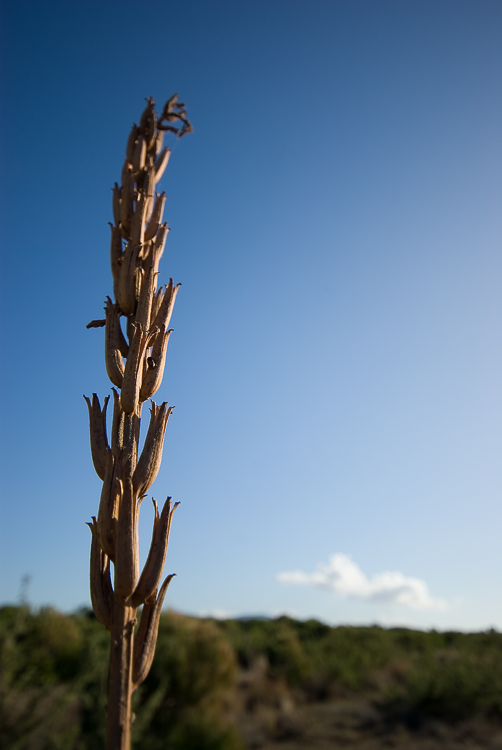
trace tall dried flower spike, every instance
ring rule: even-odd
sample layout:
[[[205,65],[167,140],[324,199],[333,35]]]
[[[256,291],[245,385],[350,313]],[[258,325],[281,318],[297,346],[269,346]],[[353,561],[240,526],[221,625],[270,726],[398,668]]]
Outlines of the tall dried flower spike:
[[[92,459],[97,475],[103,481],[98,513],[89,525],[91,532],[90,581],[92,606],[99,622],[111,632],[106,750],[130,750],[131,694],[147,676],[153,659],[163,601],[173,574],[167,577],[159,590],[175,506],[169,497],[160,515],[156,503],[150,551],[142,572],[139,565],[138,522],[141,500],[155,479],[160,467],[165,431],[172,407],[152,403],[149,427],[139,459],[138,454],[142,405],[160,386],[164,371],[168,339],[172,331],[168,327],[179,286],[170,281],[166,287],[158,289],[158,269],[169,230],[167,223],[162,223],[166,197],[164,192],[156,195],[155,188],[168,164],[171,152],[163,143],[164,131],[174,132],[178,138],[192,130],[183,104],[176,94],[169,99],[158,118],[153,99],[149,98],[138,125],[133,125],[128,138],[120,185],[116,182],[112,190],[113,222],[111,226],[110,255],[114,300],[107,296],[104,320],[93,320],[86,328],[105,327],[105,366],[113,388],[114,409],[109,443],[106,422],[107,396],[102,407],[96,394],[86,400],[89,412]],[[134,633],[139,608],[143,605],[141,620],[135,638]],[[114,584],[111,579],[111,562],[114,570]]]

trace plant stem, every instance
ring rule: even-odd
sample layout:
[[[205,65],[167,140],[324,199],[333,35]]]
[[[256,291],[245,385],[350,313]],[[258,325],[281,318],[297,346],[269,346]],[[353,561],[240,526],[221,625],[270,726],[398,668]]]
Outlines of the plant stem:
[[[107,718],[107,733],[106,750],[130,750],[132,678],[132,665],[134,630],[136,619],[136,609],[128,606],[116,596],[114,601],[113,622],[111,634],[108,703]]]

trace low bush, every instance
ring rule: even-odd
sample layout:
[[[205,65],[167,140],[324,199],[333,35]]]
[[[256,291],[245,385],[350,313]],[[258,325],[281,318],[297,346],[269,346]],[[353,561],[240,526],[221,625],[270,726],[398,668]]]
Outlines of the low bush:
[[[357,696],[373,703],[388,722],[416,723],[429,716],[451,723],[469,717],[502,722],[502,634],[495,631],[475,634],[426,632],[375,627],[330,627],[314,620],[300,622],[288,618],[215,621],[192,618],[170,612],[162,615],[155,659],[150,674],[134,695],[133,747],[151,750],[239,750],[243,745],[236,727],[246,711],[275,711],[283,723],[297,715],[287,706]],[[106,693],[109,634],[87,609],[68,616],[46,607],[35,613],[27,607],[4,607],[0,609],[0,746],[15,750],[93,750],[104,745],[104,713]]]

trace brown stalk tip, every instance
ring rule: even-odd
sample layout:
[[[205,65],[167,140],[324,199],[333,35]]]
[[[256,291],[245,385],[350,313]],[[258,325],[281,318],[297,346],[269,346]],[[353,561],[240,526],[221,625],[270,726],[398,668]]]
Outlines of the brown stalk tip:
[[[101,319],[99,320],[93,320],[86,325],[86,329],[104,327],[106,323],[106,319]]]

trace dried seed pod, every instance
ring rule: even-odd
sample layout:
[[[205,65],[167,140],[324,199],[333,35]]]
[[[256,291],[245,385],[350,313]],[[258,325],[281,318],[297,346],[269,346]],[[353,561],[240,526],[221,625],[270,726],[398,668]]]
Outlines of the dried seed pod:
[[[159,195],[157,195],[151,218],[145,231],[144,237],[146,241],[153,239],[157,233],[159,227],[162,222],[163,215],[166,198],[165,192],[163,192]]]
[[[132,162],[126,157],[123,163],[121,174],[121,178],[122,190],[124,186],[127,179],[133,178],[132,181],[133,189],[134,187],[134,176],[132,172]]]
[[[114,226],[110,223],[111,233],[110,256],[111,269],[114,283],[118,283],[120,276],[120,266],[123,261],[122,238],[120,227]]]
[[[123,491],[118,514],[116,548],[116,554],[114,562],[114,590],[117,596],[126,599],[131,595],[135,588],[138,579],[139,569],[139,548],[137,534],[137,515],[136,501],[132,485],[131,478],[123,478]]]
[[[150,422],[142,452],[133,475],[133,485],[135,493],[139,496],[144,495],[153,483],[159,471],[161,462],[164,437],[168,419],[174,408],[167,408],[167,403],[165,402],[158,406],[152,401],[150,413]]]
[[[98,528],[96,519],[93,515],[91,523],[87,523],[91,531],[92,539],[91,543],[90,566],[90,585],[91,601],[94,613],[99,622],[110,631],[112,624],[113,600],[113,592],[110,575],[110,562],[108,557],[99,546]]]
[[[154,205],[154,201],[153,196],[147,196],[145,203],[145,222],[148,223],[151,219],[152,212]]]
[[[115,461],[117,461],[124,448],[124,413],[120,404],[120,397],[115,388],[112,388],[114,400],[114,406],[112,426],[111,437],[111,449]]]
[[[123,410],[128,414],[134,413],[139,404],[139,395],[141,387],[143,370],[142,365],[145,352],[150,336],[140,324],[135,324],[133,337],[130,343],[129,354],[126,363],[123,381],[121,391],[121,405]]]
[[[113,209],[114,223],[118,226],[121,220],[121,189],[116,182],[112,190],[113,194]]]
[[[151,321],[154,321],[157,315],[163,300],[165,292],[164,288],[160,287],[156,293],[152,302],[151,317]]]
[[[147,145],[146,141],[144,137],[140,135],[135,143],[132,162],[132,169],[133,173],[137,173],[144,169],[147,149]]]
[[[134,334],[134,331],[135,321],[133,316],[130,316],[126,318],[126,332],[128,340],[131,341]]]
[[[100,405],[98,396],[94,393],[92,396],[92,406],[90,399],[84,396],[89,412],[91,453],[94,467],[99,478],[104,482],[105,476],[108,452],[110,451],[107,438],[106,421],[106,412],[109,399],[109,396],[105,397],[102,411]]]
[[[157,118],[154,106],[154,101],[152,97],[147,100],[147,106],[143,112],[140,122],[140,127],[148,144],[148,149],[151,149],[155,142],[157,127]]]
[[[152,303],[154,298],[157,280],[157,275],[155,266],[153,262],[151,262],[147,269],[145,276],[142,282],[141,291],[135,318],[136,322],[143,326],[144,330],[148,332],[150,325],[150,320]]]
[[[160,226],[154,243],[155,262],[156,260],[157,268],[163,254],[166,242],[167,236],[170,230],[166,222]]]
[[[133,124],[127,143],[126,148],[126,160],[132,164],[135,143],[138,136],[138,126],[135,124]]]
[[[142,243],[141,249],[138,255],[138,260],[142,260],[141,267],[146,267],[145,260],[148,258],[152,251],[153,245],[153,241],[148,241]]]
[[[163,143],[164,135],[163,131],[158,131],[153,142],[153,145],[149,148],[149,152],[155,157],[159,154],[162,148]]]
[[[162,607],[167,589],[171,581],[175,574],[171,574],[165,579],[159,592],[155,592],[145,604],[142,613],[139,627],[134,640],[133,667],[133,690],[135,690],[144,680],[148,674],[153,660],[158,633],[158,629]]]
[[[172,328],[166,332],[160,331],[156,334],[154,343],[152,349],[151,358],[154,363],[154,367],[149,369],[144,373],[139,395],[140,402],[144,402],[153,396],[160,386],[162,380],[165,364],[165,359],[169,338],[172,332]]]
[[[139,439],[141,419],[141,411],[142,407],[140,403],[134,414],[125,414],[124,419],[124,425],[125,429],[124,434],[127,447],[123,454],[125,462],[124,465],[124,470],[128,476],[132,479],[133,473],[137,463],[137,452]]]
[[[171,151],[165,146],[157,158],[154,165],[155,183],[157,183],[161,179],[166,168],[171,154]]]
[[[118,336],[118,343],[119,349],[123,357],[127,358],[129,354],[129,346],[126,340],[120,325],[120,317],[119,315]]]
[[[141,291],[143,287],[143,283],[145,278],[145,272],[143,268],[139,263],[139,252],[138,255],[138,264],[135,270],[135,293],[137,304],[141,296]],[[135,320],[136,322],[137,310],[137,305],[136,308]]]
[[[155,182],[156,184],[154,168],[150,169],[145,169],[142,184],[142,190],[147,198],[153,199],[155,195]]]
[[[137,282],[136,273],[136,269],[140,247],[129,242],[126,246],[126,248],[120,268],[120,275],[118,285],[118,301],[121,310],[124,315],[129,316],[134,314],[136,306]]]
[[[134,188],[134,182],[131,167],[127,166],[127,168],[123,170],[122,179],[121,207],[120,218],[121,226],[125,233],[129,232],[130,230],[133,206]]]
[[[163,296],[162,302],[155,317],[154,317],[151,325],[152,329],[155,328],[166,330],[169,324],[172,314],[177,294],[181,285],[179,282],[174,288],[172,278],[171,278],[165,290],[165,294]]]
[[[144,238],[146,220],[147,198],[141,190],[141,192],[135,208],[131,221],[131,229],[130,231],[132,244],[142,246]]]
[[[115,557],[115,548],[116,522],[121,492],[121,485],[115,474],[115,464],[111,450],[107,456],[107,460],[106,471],[101,494],[98,515],[98,522],[99,544],[102,549],[108,556],[113,561]]]
[[[156,114],[154,109],[153,114],[153,122],[150,128],[145,129],[145,136],[147,137],[148,151],[151,152],[155,150],[158,132],[157,129],[157,119]]]
[[[119,321],[120,313],[118,305],[112,303],[110,297],[107,297],[107,301],[105,309],[106,314],[105,337],[105,360],[107,372],[109,378],[113,384],[120,388],[122,385],[125,368],[120,349],[120,335],[119,337],[120,323]]]
[[[167,498],[163,508],[162,513],[159,518],[157,505],[154,505],[155,511],[155,521],[151,544],[148,557],[135,590],[130,599],[131,606],[138,606],[146,601],[158,588],[162,575],[168,546],[169,536],[173,514],[179,504],[177,502],[171,510],[171,498]]]

